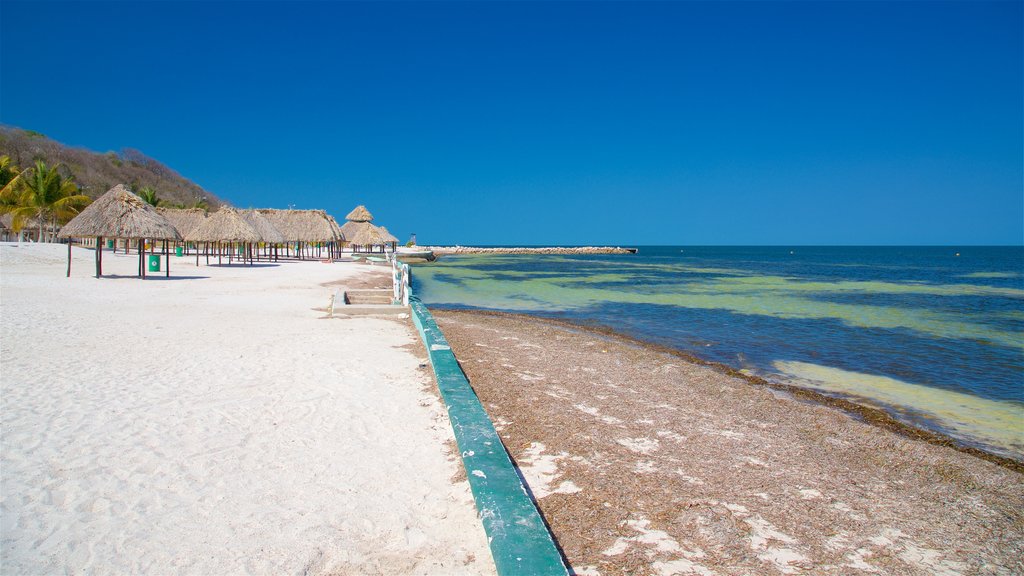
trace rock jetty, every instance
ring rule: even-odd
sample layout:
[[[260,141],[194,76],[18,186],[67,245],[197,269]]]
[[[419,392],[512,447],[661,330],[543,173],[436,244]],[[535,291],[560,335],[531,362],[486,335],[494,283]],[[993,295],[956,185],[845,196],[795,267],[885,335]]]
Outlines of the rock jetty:
[[[457,246],[432,246],[428,247],[436,255],[483,254],[606,254],[629,254],[638,252],[636,248],[609,247],[597,247],[593,246],[579,247],[483,247]]]

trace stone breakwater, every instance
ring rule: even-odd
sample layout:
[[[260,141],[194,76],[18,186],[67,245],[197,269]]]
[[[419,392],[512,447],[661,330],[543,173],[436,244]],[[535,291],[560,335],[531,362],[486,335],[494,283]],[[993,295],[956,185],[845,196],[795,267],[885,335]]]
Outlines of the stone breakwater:
[[[638,252],[636,248],[609,247],[596,247],[592,246],[582,247],[512,247],[508,248],[500,247],[439,246],[427,247],[436,255],[483,254],[592,254],[630,254]]]

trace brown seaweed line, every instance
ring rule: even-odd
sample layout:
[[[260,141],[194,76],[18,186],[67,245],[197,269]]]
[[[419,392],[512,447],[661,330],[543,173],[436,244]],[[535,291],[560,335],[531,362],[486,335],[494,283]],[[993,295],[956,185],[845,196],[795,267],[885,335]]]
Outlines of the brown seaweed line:
[[[722,373],[745,380],[751,384],[783,391],[797,398],[839,410],[880,428],[894,432],[902,436],[936,445],[948,447],[979,458],[1019,473],[1024,473],[1024,462],[1008,457],[1000,456],[975,447],[965,445],[948,436],[901,422],[883,410],[797,386],[768,381],[763,378],[742,372],[722,363],[702,359],[690,353],[667,346],[649,342],[623,334],[605,325],[585,324],[581,322],[500,311],[487,310],[445,309],[445,314],[486,315],[526,321],[538,322],[593,334],[635,346],[671,355],[699,365],[710,367]]]

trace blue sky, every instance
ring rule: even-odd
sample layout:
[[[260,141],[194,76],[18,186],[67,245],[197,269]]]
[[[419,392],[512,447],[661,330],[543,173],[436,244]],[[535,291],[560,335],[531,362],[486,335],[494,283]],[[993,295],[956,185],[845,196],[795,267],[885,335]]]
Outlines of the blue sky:
[[[1024,240],[1024,13],[1021,2],[649,2],[320,3],[226,2],[22,3],[0,2],[0,121],[98,151],[136,147],[237,206],[324,208],[341,217],[360,202],[402,240],[415,231],[423,243],[502,244],[1021,244]]]

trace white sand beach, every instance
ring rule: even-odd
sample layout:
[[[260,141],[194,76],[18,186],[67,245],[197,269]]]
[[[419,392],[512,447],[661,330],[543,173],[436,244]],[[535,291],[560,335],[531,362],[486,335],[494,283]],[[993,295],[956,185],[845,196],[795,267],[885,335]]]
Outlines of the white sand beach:
[[[194,257],[172,258],[171,278],[135,279],[137,257],[104,253],[104,279],[93,279],[93,251],[75,248],[72,278],[65,278],[66,246],[0,244],[0,365],[2,573],[365,574],[455,574],[495,572],[466,481],[454,481],[462,466],[451,452],[452,431],[424,364],[426,356],[412,328],[402,321],[373,318],[325,319],[322,311],[334,289],[321,284],[358,277],[370,268],[358,264],[297,262],[258,266],[195,266]]]

